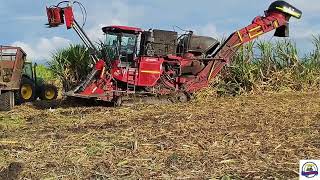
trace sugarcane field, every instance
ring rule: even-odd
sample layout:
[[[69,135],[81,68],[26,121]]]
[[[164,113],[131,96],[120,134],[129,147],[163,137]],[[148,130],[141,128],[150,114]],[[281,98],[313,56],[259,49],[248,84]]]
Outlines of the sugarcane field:
[[[283,179],[316,180],[320,178],[320,26],[317,21],[320,17],[320,2],[313,0],[307,2],[300,0],[276,0],[263,2],[246,0],[240,1],[216,1],[202,0],[192,3],[180,0],[174,1],[115,0],[69,1],[48,0],[42,1],[1,0],[0,11],[4,18],[0,19],[1,28],[0,57],[0,180],[69,179],[205,179],[220,180]]]

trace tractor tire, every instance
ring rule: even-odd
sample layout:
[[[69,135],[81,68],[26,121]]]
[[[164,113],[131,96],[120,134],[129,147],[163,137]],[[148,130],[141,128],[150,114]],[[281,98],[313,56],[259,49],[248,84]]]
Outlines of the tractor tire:
[[[9,91],[7,92],[5,92],[0,95],[0,111],[8,111],[12,110],[15,104],[14,93],[15,92]]]
[[[57,99],[58,95],[58,90],[56,86],[52,85],[43,85],[40,89],[40,93],[39,97],[41,100],[45,100],[49,101]]]
[[[25,77],[22,77],[19,91],[16,94],[16,102],[17,104],[21,104],[26,102],[30,102],[34,101],[37,97],[36,96],[35,82],[32,80]]]

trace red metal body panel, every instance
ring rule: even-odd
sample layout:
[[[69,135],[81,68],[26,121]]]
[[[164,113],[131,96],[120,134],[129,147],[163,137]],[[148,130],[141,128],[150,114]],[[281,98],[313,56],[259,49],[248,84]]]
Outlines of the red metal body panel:
[[[120,64],[121,64],[120,60],[115,60],[112,62],[112,66],[111,73],[112,77],[117,80],[122,82],[126,82],[127,84],[128,80],[128,68],[126,67],[121,67]],[[134,69],[135,72],[136,68],[132,68],[131,67],[132,72],[133,70]],[[135,76],[136,78],[136,75]]]
[[[162,64],[164,61],[164,59],[162,58],[148,57],[141,57],[139,63],[138,86],[144,86],[151,87],[155,85],[160,78],[160,76],[162,73]]]
[[[138,57],[140,58],[136,59],[138,66],[138,68],[134,68],[120,67],[119,68],[120,62],[119,60],[113,62],[112,67],[113,67],[111,71],[112,73],[113,78],[120,81],[137,86],[142,86],[151,87],[155,85],[160,78],[160,76],[162,73],[162,64],[165,60],[163,58],[149,57]]]
[[[48,25],[51,27],[56,27],[62,24],[63,24],[63,17],[61,17],[61,11],[62,9],[58,7],[52,7],[48,8],[48,7],[46,8],[48,20]]]
[[[101,78],[96,80],[95,81],[86,87],[79,95],[87,98],[94,97],[101,100],[107,101],[111,101],[114,97],[115,94],[117,94],[117,92],[114,92],[117,90],[115,86],[113,85],[112,78],[103,78],[99,77]]]
[[[65,21],[67,28],[67,29],[71,29],[74,22],[74,16],[72,7],[67,7],[65,8],[64,9]]]
[[[130,31],[135,33],[139,33],[143,31],[141,28],[134,27],[124,26],[107,26],[102,28],[104,32],[107,31],[116,31],[114,30],[123,31]]]
[[[104,90],[99,87],[98,84],[94,83],[90,84],[82,93],[81,91],[81,94],[86,95],[95,95],[104,94]]]
[[[49,27],[56,27],[63,24],[64,22],[66,25],[67,29],[71,29],[74,22],[74,16],[72,7],[68,7],[70,6],[63,8],[58,7],[54,7],[46,8],[47,12],[48,19],[48,23]]]

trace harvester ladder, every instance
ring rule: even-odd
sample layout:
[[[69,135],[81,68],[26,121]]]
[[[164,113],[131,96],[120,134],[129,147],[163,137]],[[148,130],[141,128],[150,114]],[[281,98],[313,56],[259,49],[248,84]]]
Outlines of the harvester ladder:
[[[127,93],[135,93],[136,89],[136,82],[137,78],[136,74],[137,70],[136,68],[128,68],[127,71]]]

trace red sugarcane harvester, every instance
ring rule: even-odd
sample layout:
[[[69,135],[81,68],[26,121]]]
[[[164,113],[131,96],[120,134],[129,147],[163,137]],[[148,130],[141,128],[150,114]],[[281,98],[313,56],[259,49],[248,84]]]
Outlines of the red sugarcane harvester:
[[[88,48],[91,49],[91,56],[94,65],[92,71],[81,84],[71,91],[66,93],[67,96],[84,98],[115,102],[116,105],[120,105],[123,95],[134,94],[173,95],[180,101],[187,101],[192,93],[196,92],[208,86],[211,80],[216,77],[225,65],[229,63],[231,59],[242,45],[272,30],[276,30],[275,36],[282,37],[289,37],[289,20],[292,16],[299,19],[301,18],[302,12],[285,1],[276,1],[270,5],[269,9],[265,11],[265,15],[256,17],[250,25],[231,34],[224,43],[220,44],[215,38],[194,35],[191,31],[178,37],[178,32],[152,29],[145,31],[139,28],[123,26],[109,26],[102,28],[106,36],[105,47],[109,49],[109,58],[105,59],[99,59],[97,55],[98,51],[74,17],[72,4],[80,2],[74,1],[73,3],[67,2],[60,3],[56,6],[47,7],[48,22],[49,27],[56,27],[62,24],[66,24],[67,29],[74,29]],[[69,3],[64,7],[60,7],[64,3]]]

